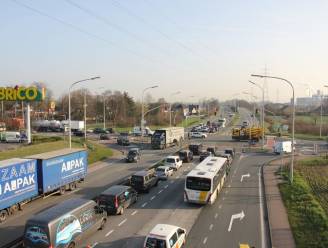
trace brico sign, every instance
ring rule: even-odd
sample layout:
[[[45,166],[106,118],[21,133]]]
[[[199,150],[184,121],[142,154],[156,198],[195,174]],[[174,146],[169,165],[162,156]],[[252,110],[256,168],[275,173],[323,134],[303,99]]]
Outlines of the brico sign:
[[[45,94],[45,88],[40,89],[34,86],[29,87],[17,86],[15,87],[0,87],[0,101],[40,101],[44,100]]]

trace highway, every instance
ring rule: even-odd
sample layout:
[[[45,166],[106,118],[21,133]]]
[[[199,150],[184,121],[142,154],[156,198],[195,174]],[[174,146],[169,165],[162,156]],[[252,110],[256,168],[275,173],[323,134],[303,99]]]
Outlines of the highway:
[[[104,230],[95,233],[85,241],[85,246],[89,245],[93,247],[141,247],[147,234],[157,223],[165,223],[174,224],[186,228],[188,234],[186,247],[219,247],[235,247],[240,242],[247,242],[258,247],[266,247],[267,235],[260,202],[261,186],[259,179],[259,167],[273,156],[253,154],[238,154],[236,157],[224,188],[221,192],[218,200],[212,205],[204,206],[185,203],[183,198],[184,182],[185,175],[199,162],[197,156],[192,163],[186,163],[167,181],[160,182],[158,186],[152,189],[149,194],[140,194],[137,203],[125,210],[122,216],[110,216]],[[110,186],[114,184],[121,179],[130,175],[136,171],[146,168],[175,151],[178,148],[171,148],[163,151],[155,150],[142,150],[142,160],[138,163],[128,164],[121,160],[113,160],[101,163],[91,168],[85,182],[76,190],[61,196],[54,195],[44,199],[39,199],[25,205],[24,210],[11,217],[4,223],[0,224],[0,231],[1,235],[0,246],[4,245],[17,238],[22,236],[25,222],[30,216],[59,202],[74,197],[93,198]],[[217,134],[210,134],[207,139],[196,139],[189,142],[201,142],[207,145],[215,145],[222,149],[229,147],[239,148],[246,143],[240,142],[232,142],[229,135],[231,127],[226,127]],[[242,220],[234,219],[230,232],[228,229],[232,215],[242,213],[246,215]],[[241,121],[247,118],[247,111],[241,111]],[[241,175],[246,175],[241,183]]]

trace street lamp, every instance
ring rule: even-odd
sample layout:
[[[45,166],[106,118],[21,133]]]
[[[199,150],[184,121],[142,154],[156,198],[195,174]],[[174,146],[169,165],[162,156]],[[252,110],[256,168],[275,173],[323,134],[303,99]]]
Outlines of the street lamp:
[[[289,85],[292,89],[292,102],[293,106],[292,123],[292,154],[290,172],[290,181],[292,184],[293,180],[293,173],[294,159],[294,155],[295,131],[295,94],[294,87],[292,83],[286,79],[279,77],[270,76],[262,75],[258,75],[252,74],[251,76],[255,77],[264,78],[268,78],[275,79],[283,81]]]
[[[71,89],[77,84],[82,82],[89,81],[101,78],[98,76],[96,77],[94,77],[90,78],[77,81],[71,84],[69,88],[69,148],[71,149],[72,145],[71,147]]]
[[[322,125],[323,111],[323,103],[322,103],[324,96],[324,91],[321,97],[321,101],[320,103],[321,107],[320,112],[321,116],[320,121],[320,139],[322,135]],[[328,85],[324,85],[325,88],[328,88]]]
[[[262,114],[262,149],[264,149],[264,129],[265,131],[264,122],[264,88],[258,84],[253,82],[249,80],[250,83],[258,87],[262,92],[262,112],[261,110]]]
[[[172,120],[171,122],[172,118],[172,108],[171,110],[172,106],[172,102],[170,102],[170,128],[171,126],[172,122],[171,124]],[[178,91],[173,93],[169,96],[172,96],[177,95],[181,93],[182,92]]]
[[[256,113],[255,108],[255,99],[257,99],[257,97],[251,93],[247,92],[241,92],[244,94],[248,95],[253,98],[254,103],[253,104],[253,113],[254,111],[253,116],[253,127],[255,123],[255,113],[256,115],[255,111]]]
[[[144,101],[143,103],[144,94],[147,90],[159,87],[158,85],[154,85],[156,86],[151,86],[144,89],[142,92],[141,104],[142,106],[141,121],[141,126],[140,124],[141,131],[141,135],[143,135],[144,125]]]

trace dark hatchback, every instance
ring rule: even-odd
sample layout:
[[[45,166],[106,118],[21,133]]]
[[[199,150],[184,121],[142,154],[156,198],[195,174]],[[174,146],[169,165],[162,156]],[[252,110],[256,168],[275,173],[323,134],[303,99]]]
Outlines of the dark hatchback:
[[[193,153],[191,151],[187,150],[183,150],[179,152],[179,156],[182,161],[186,163],[188,163],[192,161],[193,159]]]
[[[141,156],[139,148],[131,148],[128,152],[127,156],[125,160],[127,161],[125,162],[138,162],[140,160]]]
[[[189,149],[193,154],[194,155],[200,155],[201,152],[203,148],[203,145],[201,143],[197,143],[195,144],[191,144],[189,145]]]
[[[103,192],[97,197],[97,201],[100,207],[104,209],[107,213],[108,215],[111,214],[123,214],[124,210],[137,201],[137,193],[133,188],[129,186],[119,185],[114,185]]]

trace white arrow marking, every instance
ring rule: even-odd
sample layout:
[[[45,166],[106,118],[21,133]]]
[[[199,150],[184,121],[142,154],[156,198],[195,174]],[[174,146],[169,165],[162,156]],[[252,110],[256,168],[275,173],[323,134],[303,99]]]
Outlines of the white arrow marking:
[[[250,176],[249,172],[248,174],[242,175],[241,178],[241,182],[242,182],[244,177],[250,177]]]
[[[242,213],[235,214],[231,216],[231,220],[229,225],[228,232],[230,232],[232,227],[233,221],[236,219],[242,220],[245,216],[244,211],[240,212]]]

